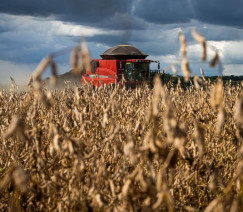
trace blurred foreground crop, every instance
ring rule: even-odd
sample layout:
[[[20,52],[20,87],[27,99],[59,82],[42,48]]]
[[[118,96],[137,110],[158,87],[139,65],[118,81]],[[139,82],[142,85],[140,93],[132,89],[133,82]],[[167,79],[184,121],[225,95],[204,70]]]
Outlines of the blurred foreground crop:
[[[10,92],[0,91],[0,210],[23,211],[179,211],[239,211],[243,206],[243,101],[241,85],[223,84],[220,78],[215,84],[197,77],[189,88],[182,88],[179,81],[177,85],[169,83],[162,85],[160,78],[156,76],[153,90],[145,86],[130,90],[120,85],[95,89],[91,86],[87,85],[81,88],[67,89],[43,93],[37,87],[28,91],[17,92],[16,87]]]

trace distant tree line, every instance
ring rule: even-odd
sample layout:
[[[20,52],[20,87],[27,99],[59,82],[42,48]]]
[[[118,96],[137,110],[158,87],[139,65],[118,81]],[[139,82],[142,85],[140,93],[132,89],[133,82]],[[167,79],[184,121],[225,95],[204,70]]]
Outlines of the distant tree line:
[[[174,75],[167,73],[164,72],[160,73],[155,72],[151,72],[151,81],[152,83],[153,79],[156,74],[160,74],[161,81],[165,84],[171,83],[172,84],[177,86],[179,79],[182,87],[186,87],[190,85],[193,81],[193,77],[188,81],[190,82],[185,82],[184,77],[179,75]],[[208,81],[214,82],[216,80],[220,77],[221,77],[224,83],[229,83],[229,82],[233,85],[235,85],[243,81],[243,76],[227,75],[229,76],[205,76],[205,79]]]

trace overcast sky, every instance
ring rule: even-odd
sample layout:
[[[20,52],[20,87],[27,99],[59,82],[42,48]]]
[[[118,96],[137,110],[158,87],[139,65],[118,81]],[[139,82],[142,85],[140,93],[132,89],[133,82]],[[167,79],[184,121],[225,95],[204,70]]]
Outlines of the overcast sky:
[[[178,34],[181,30],[185,34],[188,44],[188,53],[190,64],[193,74],[199,74],[200,66],[204,69],[206,75],[218,75],[218,68],[210,69],[208,64],[214,53],[212,49],[217,49],[223,64],[223,75],[243,75],[243,0],[237,0],[119,0],[54,0],[50,1],[44,0],[8,0],[1,2],[0,11],[0,83],[9,82],[9,76],[13,76],[18,83],[25,83],[29,75],[35,68],[42,58],[50,53],[74,46],[81,36],[85,36],[91,53],[92,58],[96,58],[108,48],[120,44],[131,44],[148,54],[150,59],[159,60],[166,71],[171,64],[179,64],[175,66],[180,71],[179,62],[181,58]],[[206,37],[208,44],[208,60],[202,63],[200,59],[201,47],[191,38],[191,27],[195,27],[197,31]],[[69,59],[70,53],[56,58],[60,74],[70,70]]]

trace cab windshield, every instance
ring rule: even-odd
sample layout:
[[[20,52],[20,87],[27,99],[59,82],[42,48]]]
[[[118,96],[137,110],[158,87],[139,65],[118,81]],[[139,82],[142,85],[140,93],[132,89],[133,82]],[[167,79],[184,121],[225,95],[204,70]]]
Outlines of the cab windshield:
[[[128,62],[127,64],[126,62],[124,76],[127,81],[144,81],[148,80],[149,76],[149,63],[136,63]]]

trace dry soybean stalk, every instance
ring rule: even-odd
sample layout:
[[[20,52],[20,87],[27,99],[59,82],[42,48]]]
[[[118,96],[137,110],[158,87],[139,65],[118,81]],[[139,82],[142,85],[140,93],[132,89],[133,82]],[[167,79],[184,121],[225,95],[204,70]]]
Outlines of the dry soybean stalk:
[[[201,60],[204,60],[202,61],[206,60],[207,51],[206,50],[206,39],[201,35],[193,28],[191,32],[192,33],[192,37],[198,42],[202,45],[203,52],[202,53]]]
[[[185,57],[182,59],[181,65],[181,69],[184,76],[186,82],[188,82],[190,80],[191,72],[189,65],[188,59]]]
[[[210,63],[210,67],[214,67],[219,61],[219,58],[218,51],[216,51],[215,54]]]
[[[183,33],[181,31],[179,34],[179,38],[181,46],[181,51],[182,57],[186,57],[187,52],[186,49],[187,44],[186,43],[186,39]]]

